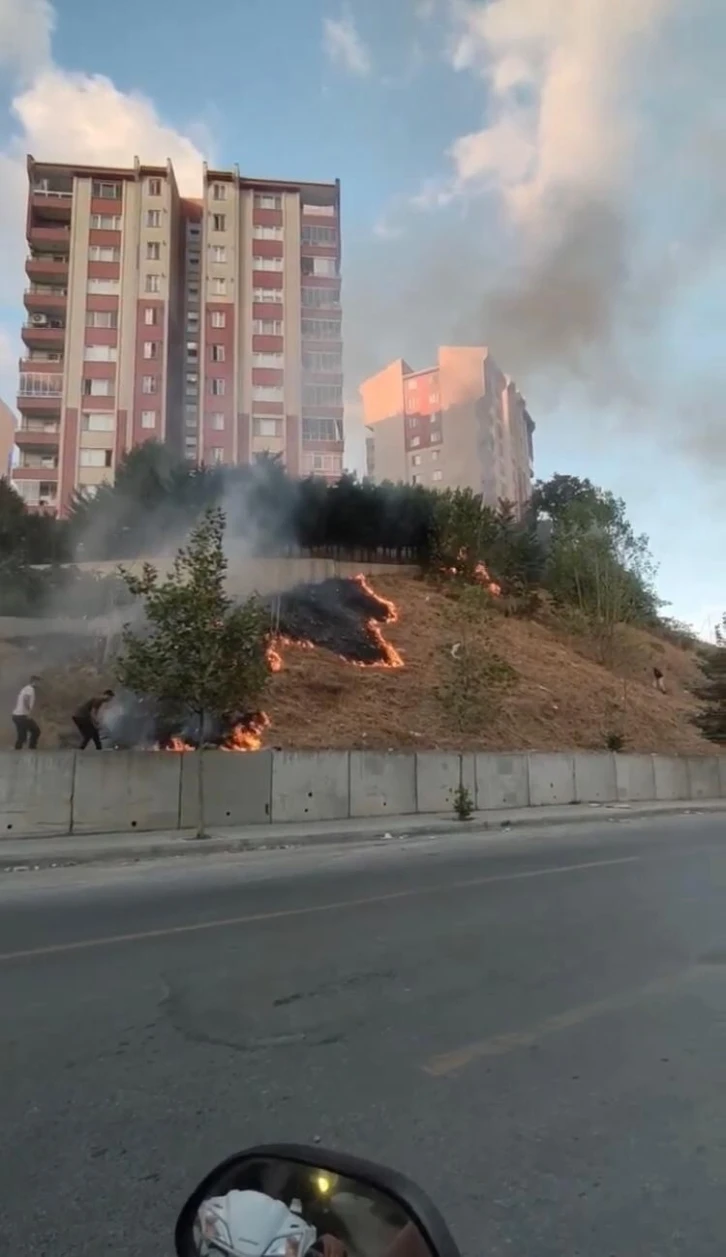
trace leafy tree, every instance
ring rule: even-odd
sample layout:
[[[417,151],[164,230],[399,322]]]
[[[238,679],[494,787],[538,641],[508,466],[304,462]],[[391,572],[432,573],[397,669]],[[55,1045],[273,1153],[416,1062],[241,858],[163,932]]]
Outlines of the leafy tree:
[[[700,663],[702,676],[700,681],[694,688],[694,693],[701,703],[701,708],[693,718],[693,723],[709,741],[721,746],[726,746],[726,612],[722,617],[721,624],[716,630],[716,646],[703,650]]]
[[[226,713],[246,711],[257,705],[269,674],[266,660],[267,614],[255,597],[236,607],[225,591],[226,561],[223,548],[225,516],[219,508],[209,508],[191,535],[188,545],[178,551],[171,573],[162,581],[153,565],[145,563],[140,577],[122,569],[122,576],[131,593],[144,600],[148,631],[136,632],[128,625],[123,632],[122,651],[116,665],[117,677],[125,687],[175,709],[190,709],[197,717],[199,730],[198,759],[199,837],[204,835],[204,792],[202,762],[205,720],[209,715],[221,719]]]
[[[434,496],[432,527],[431,561],[439,568],[455,570],[466,580],[473,581],[477,564],[482,561],[486,562],[488,551],[497,537],[497,523],[496,512],[483,502],[482,496],[467,488],[445,491]]]

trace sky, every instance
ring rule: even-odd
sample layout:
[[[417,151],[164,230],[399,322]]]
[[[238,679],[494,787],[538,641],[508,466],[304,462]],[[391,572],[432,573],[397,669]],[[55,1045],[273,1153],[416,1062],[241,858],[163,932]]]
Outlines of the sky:
[[[535,422],[536,475],[582,475],[624,497],[633,525],[649,535],[668,612],[707,634],[726,607],[726,95],[723,90],[726,7],[718,0],[231,0],[204,5],[191,0],[129,0],[115,7],[84,0],[0,0],[0,395],[14,402],[24,281],[25,156],[102,163],[173,161],[183,191],[198,193],[202,159],[255,176],[342,180],[347,462],[361,471],[363,443],[357,387],[361,379],[401,355],[417,368],[434,361],[437,344],[485,344],[525,395]]]

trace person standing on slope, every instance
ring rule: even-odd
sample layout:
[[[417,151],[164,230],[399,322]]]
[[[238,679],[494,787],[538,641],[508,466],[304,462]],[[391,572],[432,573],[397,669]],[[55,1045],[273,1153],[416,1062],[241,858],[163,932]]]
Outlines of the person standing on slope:
[[[39,726],[32,715],[36,700],[36,687],[41,679],[36,675],[32,675],[28,683],[19,692],[12,715],[12,719],[16,730],[15,750],[23,750],[27,742],[28,749],[33,750],[37,748],[41,731]]]

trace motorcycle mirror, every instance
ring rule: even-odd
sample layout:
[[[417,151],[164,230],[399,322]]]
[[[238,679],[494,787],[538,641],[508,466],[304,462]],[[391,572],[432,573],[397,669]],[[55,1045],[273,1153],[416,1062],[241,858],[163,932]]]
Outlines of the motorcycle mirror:
[[[208,1174],[184,1204],[176,1224],[175,1244],[178,1257],[460,1257],[459,1250],[436,1206],[414,1182],[383,1166],[314,1146],[267,1145],[252,1148],[224,1161]]]

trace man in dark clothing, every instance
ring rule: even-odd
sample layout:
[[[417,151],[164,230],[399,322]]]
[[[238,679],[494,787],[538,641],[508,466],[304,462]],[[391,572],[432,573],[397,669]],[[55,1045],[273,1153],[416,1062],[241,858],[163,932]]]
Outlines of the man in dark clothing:
[[[80,749],[84,750],[91,741],[97,750],[103,750],[99,734],[99,715],[101,707],[114,698],[114,692],[108,688],[101,696],[93,697],[82,704],[73,716],[73,720],[82,738]]]

